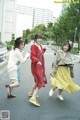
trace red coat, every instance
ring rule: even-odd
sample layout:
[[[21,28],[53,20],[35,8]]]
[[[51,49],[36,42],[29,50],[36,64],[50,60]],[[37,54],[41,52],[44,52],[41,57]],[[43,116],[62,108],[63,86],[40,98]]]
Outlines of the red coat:
[[[44,59],[44,55],[43,55],[46,49],[45,48],[43,49],[41,45],[40,48],[41,46],[41,51],[38,46],[34,44],[34,45],[31,46],[31,56],[30,54],[31,62],[31,69],[35,82],[37,87],[40,89],[40,88],[45,86],[46,83],[47,85],[47,78],[46,80],[45,70]],[[40,61],[42,65],[38,64],[36,64]]]

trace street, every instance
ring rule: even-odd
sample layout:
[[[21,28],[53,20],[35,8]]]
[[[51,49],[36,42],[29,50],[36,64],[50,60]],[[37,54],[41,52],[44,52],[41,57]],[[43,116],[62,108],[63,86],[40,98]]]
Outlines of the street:
[[[63,92],[64,101],[60,101],[56,96],[56,92],[52,97],[49,97],[49,90],[51,89],[50,80],[50,74],[49,74],[51,70],[51,65],[54,58],[54,51],[50,48],[46,46],[47,50],[44,56],[45,56],[45,62],[46,72],[48,83],[45,87],[39,90],[39,95],[38,99],[41,105],[40,107],[37,107],[31,104],[29,101],[28,93],[31,89],[34,83],[33,77],[31,73],[30,63],[30,59],[28,59],[25,63],[21,65],[21,84],[19,88],[15,88],[14,90],[14,94],[18,96],[17,97],[12,99],[7,99],[7,92],[5,86],[5,84],[11,83],[8,77],[7,71],[0,75],[0,111],[2,110],[6,110],[10,111],[10,120],[80,120],[80,92],[75,93],[73,94],[69,94],[65,92]],[[75,63],[74,70],[74,74],[75,78],[72,80],[79,85],[80,85],[80,63]]]

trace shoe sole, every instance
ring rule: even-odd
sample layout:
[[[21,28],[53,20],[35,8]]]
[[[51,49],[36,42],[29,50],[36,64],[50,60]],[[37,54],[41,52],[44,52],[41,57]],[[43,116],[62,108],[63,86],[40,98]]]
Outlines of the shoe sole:
[[[41,106],[36,104],[32,101],[30,100],[28,101],[36,106],[40,107]]]
[[[57,97],[60,101],[64,101],[64,99],[60,99],[57,95]]]

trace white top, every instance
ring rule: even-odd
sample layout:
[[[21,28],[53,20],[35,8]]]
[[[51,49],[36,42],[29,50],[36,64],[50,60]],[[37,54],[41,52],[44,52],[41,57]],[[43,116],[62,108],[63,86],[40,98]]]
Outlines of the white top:
[[[25,62],[28,57],[29,57],[29,53],[26,53],[25,57],[24,58],[21,51],[20,53],[20,49],[16,48],[15,51],[13,48],[10,52],[9,54],[8,67],[7,65],[8,72],[12,71],[13,69],[17,69],[17,63],[19,65],[21,63]]]

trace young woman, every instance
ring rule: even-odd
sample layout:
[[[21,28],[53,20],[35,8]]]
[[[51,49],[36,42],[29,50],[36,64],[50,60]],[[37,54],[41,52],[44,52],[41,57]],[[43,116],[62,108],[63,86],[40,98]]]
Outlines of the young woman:
[[[73,67],[71,56],[69,52],[70,52],[71,48],[70,44],[68,43],[70,42],[66,42],[61,46],[63,47],[59,50],[58,51],[56,54],[55,61],[54,59],[51,75],[52,76],[50,80],[51,82],[52,87],[49,93],[49,96],[52,96],[55,90],[57,89],[58,93],[57,96],[60,100],[64,100],[64,99],[61,94],[63,90],[64,91],[65,91],[69,93],[73,93],[78,91],[80,90],[80,86],[76,85],[72,80],[71,77],[75,77],[73,75],[73,71],[71,71]]]
[[[46,49],[44,47],[43,49],[41,45],[42,37],[42,36],[38,34],[36,34],[35,37],[35,42],[31,47],[31,57],[30,55],[31,61],[31,68],[32,74],[34,78],[35,84],[31,91],[30,90],[29,96],[31,96],[30,100],[29,101],[33,104],[37,106],[40,106],[40,104],[36,98],[38,95],[38,90],[46,85],[44,84],[47,84],[47,81],[45,73],[45,68],[44,57],[44,53]]]
[[[19,87],[20,83],[20,63],[21,63],[25,62],[28,57],[29,57],[29,53],[26,53],[25,57],[23,58],[22,52],[20,51],[22,51],[24,47],[24,43],[21,37],[20,37],[16,39],[14,45],[14,49],[11,50],[9,54],[8,65],[7,67],[10,80],[11,80],[11,84],[7,85],[4,86],[7,88],[7,97],[9,98],[13,98],[17,96],[13,95],[12,96],[12,92],[13,88],[18,87]]]

